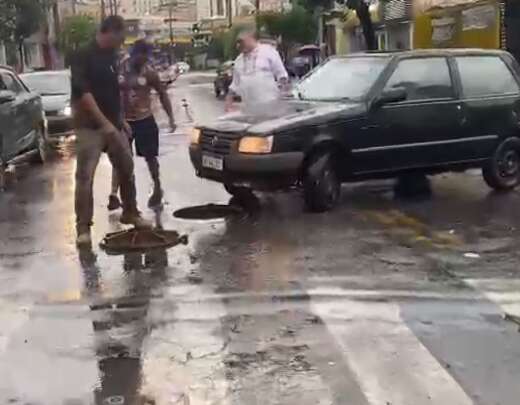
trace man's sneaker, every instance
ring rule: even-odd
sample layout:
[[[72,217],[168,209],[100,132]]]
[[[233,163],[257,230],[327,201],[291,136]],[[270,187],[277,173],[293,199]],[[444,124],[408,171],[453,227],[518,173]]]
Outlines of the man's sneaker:
[[[117,195],[110,194],[109,199],[108,205],[107,207],[109,211],[113,211],[118,209],[121,208],[122,205]]]
[[[86,231],[82,231],[78,233],[76,241],[76,245],[79,247],[87,247],[92,245],[92,242],[90,230]]]
[[[156,208],[161,206],[162,205],[163,191],[160,189],[156,189],[152,194],[149,199],[148,202],[148,207],[151,208]]]
[[[130,213],[124,212],[121,216],[120,221],[122,224],[133,225],[138,229],[149,229],[153,228],[153,224],[152,222],[145,219],[138,212],[136,213]]]

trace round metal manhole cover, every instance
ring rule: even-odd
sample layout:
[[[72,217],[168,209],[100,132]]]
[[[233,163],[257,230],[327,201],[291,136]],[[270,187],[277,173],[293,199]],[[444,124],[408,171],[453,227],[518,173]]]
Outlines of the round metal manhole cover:
[[[244,215],[245,211],[241,208],[237,206],[213,204],[209,204],[205,205],[182,208],[173,213],[174,217],[183,219],[202,220],[208,220]]]
[[[125,404],[125,399],[123,396],[115,395],[117,396],[112,396],[105,398],[106,399],[102,402],[106,405],[121,405]]]
[[[100,247],[110,254],[122,254],[130,252],[147,251],[157,249],[163,249],[172,247],[179,244],[188,244],[188,239],[187,235],[179,235],[179,232],[160,229],[131,229],[107,234],[100,243]]]

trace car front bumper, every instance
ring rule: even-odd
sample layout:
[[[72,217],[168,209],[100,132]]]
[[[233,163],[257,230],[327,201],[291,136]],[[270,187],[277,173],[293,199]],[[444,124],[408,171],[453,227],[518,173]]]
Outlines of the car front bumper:
[[[190,145],[190,157],[196,173],[199,177],[226,184],[231,185],[248,187],[257,190],[272,190],[290,187],[298,181],[302,164],[304,159],[304,152],[297,152],[277,153],[260,155],[233,153],[225,156],[221,156],[223,159],[223,171],[206,168],[202,166],[202,152],[200,146],[196,145]]]
[[[52,117],[47,117],[48,127],[48,136],[52,138],[72,135],[74,133],[73,126],[73,121],[71,117],[54,117],[50,116]]]

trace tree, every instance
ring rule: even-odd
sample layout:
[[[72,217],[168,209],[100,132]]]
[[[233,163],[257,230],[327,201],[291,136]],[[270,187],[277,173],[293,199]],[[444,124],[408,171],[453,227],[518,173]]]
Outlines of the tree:
[[[368,50],[377,50],[378,46],[377,45],[373,23],[371,17],[368,0],[346,0],[346,4],[349,9],[355,10],[361,25]]]
[[[288,49],[295,44],[304,44],[314,42],[317,30],[317,25],[312,15],[304,8],[300,6],[294,6],[289,12],[281,13],[265,13],[257,15],[257,26],[261,33],[266,33],[273,37],[281,38],[282,42],[282,51],[285,55]]]
[[[24,41],[35,33],[45,24],[46,8],[48,4],[48,0],[0,0],[0,41],[5,42],[14,42],[17,46],[19,54],[19,59],[23,68],[24,60],[23,47]]]
[[[74,15],[66,18],[63,22],[62,28],[58,35],[58,48],[64,53],[66,66],[69,64],[71,54],[79,48],[89,43],[95,35],[96,29],[96,21],[92,17],[85,15]]]
[[[368,50],[377,50],[377,43],[375,35],[375,32],[369,8],[370,0],[336,0],[337,3],[344,4],[348,9],[356,11],[359,20],[362,28],[366,44]],[[323,10],[332,8],[334,1],[330,0],[299,0],[302,6],[311,12],[315,11],[317,9]]]

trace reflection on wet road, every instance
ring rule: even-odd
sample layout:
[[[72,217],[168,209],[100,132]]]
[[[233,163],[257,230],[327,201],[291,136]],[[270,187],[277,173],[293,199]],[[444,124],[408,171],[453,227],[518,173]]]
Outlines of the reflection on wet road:
[[[214,99],[208,74],[187,74],[171,91],[181,128],[174,134],[162,134],[161,161],[166,203],[161,214],[143,210],[146,216],[189,236],[189,245],[110,257],[98,248],[78,252],[74,245],[73,195],[75,162],[73,142],[65,142],[45,168],[27,165],[16,166],[16,180],[0,200],[0,404],[225,404],[248,405],[292,404],[405,405],[441,404],[516,405],[520,396],[520,336],[517,325],[502,318],[504,312],[520,315],[518,251],[520,219],[516,213],[520,195],[490,193],[477,172],[434,177],[432,198],[424,200],[395,200],[391,181],[345,185],[342,205],[334,212],[318,215],[305,213],[298,193],[259,195],[259,210],[206,220],[174,218],[173,212],[181,208],[209,204],[228,204],[230,198],[221,186],[196,179],[188,161],[186,134],[192,120],[206,119],[222,112],[222,103]],[[116,214],[107,214],[106,206],[110,185],[110,164],[103,158],[96,180],[94,240],[100,241],[106,232],[121,230]],[[150,186],[144,161],[136,160],[140,207],[145,207]]]

